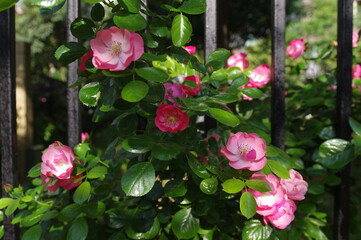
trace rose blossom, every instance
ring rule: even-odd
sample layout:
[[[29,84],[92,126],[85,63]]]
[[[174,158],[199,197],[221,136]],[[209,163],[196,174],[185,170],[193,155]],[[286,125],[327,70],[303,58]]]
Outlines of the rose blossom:
[[[292,200],[288,199],[289,200],[284,200],[280,203],[275,206],[275,210],[271,215],[265,216],[264,215],[264,220],[267,224],[268,220],[275,227],[279,229],[285,229],[294,219],[295,218],[294,213],[295,212],[297,208],[295,204]]]
[[[174,106],[166,104],[160,104],[156,112],[155,124],[160,130],[164,132],[168,131],[169,132],[174,133],[178,131],[182,131],[187,128],[189,122],[189,118],[187,114],[183,112],[178,108]]]
[[[289,199],[296,200],[302,200],[306,197],[304,197],[308,189],[308,184],[305,180],[304,182],[302,175],[298,172],[292,169],[289,170],[290,178],[291,179],[282,179],[281,178],[280,183],[285,190],[287,195]]]
[[[83,132],[85,133],[81,133],[81,142],[85,142],[89,137],[89,133],[87,132]]]
[[[166,83],[162,85],[165,87],[165,93],[164,98],[173,103],[176,105],[178,105],[176,102],[175,98],[186,98],[187,96],[187,95],[183,88],[181,84],[176,83],[170,84],[172,83]]]
[[[271,73],[268,65],[267,64],[263,64],[253,69],[255,70],[252,70],[249,76],[250,78],[250,80],[247,85],[249,87],[259,88],[264,86],[269,82],[271,77]]]
[[[360,64],[356,64],[352,69],[352,79],[360,79],[361,77],[361,66]]]
[[[50,191],[51,192],[55,192],[59,187],[60,186],[67,190],[70,190],[80,185],[82,182],[81,180],[76,182],[75,181],[83,176],[82,174],[76,175],[77,176],[72,176],[68,179],[52,179],[42,174],[41,177],[40,175],[42,181],[42,185],[46,185],[48,183],[46,190]],[[52,181],[49,183],[47,182]]]
[[[144,52],[144,45],[142,37],[138,34],[128,30],[119,28],[113,26],[108,29],[100,30],[97,34],[95,39],[90,40],[90,45],[93,52],[93,57],[92,61],[94,66],[99,69],[108,69],[111,71],[120,71],[124,70],[129,66],[132,61],[135,61],[141,57]]]
[[[358,41],[359,37],[358,32],[354,31],[352,34],[352,46],[353,48],[357,47],[358,43]]]
[[[261,193],[261,192],[250,189],[249,190],[249,191],[254,197],[256,201],[257,205],[257,213],[263,216],[266,216],[272,214],[276,209],[276,205],[282,202],[285,198],[285,191],[281,185],[280,186],[280,182],[279,178],[272,174],[266,175],[260,172],[256,172],[249,178],[252,179],[256,179],[261,180],[265,182],[267,182],[271,189],[271,191]]]
[[[292,58],[295,59],[302,55],[302,54],[307,48],[304,44],[302,39],[291,40],[286,50],[287,57],[288,56]]]
[[[229,163],[230,166],[236,169],[248,169],[251,171],[257,171],[261,169],[265,166],[267,159],[265,158],[266,152],[266,144],[264,139],[260,138],[257,134],[253,133],[248,134],[243,132],[239,132],[235,134],[231,134],[227,142],[226,146],[222,147],[220,151],[230,162]]]
[[[243,71],[249,67],[249,63],[246,59],[247,54],[243,53],[236,53],[229,57],[227,61],[227,68],[232,67],[237,67],[241,69]]]
[[[200,86],[204,85],[202,84],[198,75],[192,75],[184,78],[184,82],[183,82],[182,87],[184,90],[186,94],[190,95],[194,95],[194,96],[198,95],[198,93],[203,89]],[[188,81],[196,83],[197,86],[191,87],[184,85],[184,83],[185,82]]]
[[[194,54],[196,51],[196,47],[194,46],[185,46],[184,49],[190,54]]]
[[[86,65],[85,65],[88,60],[93,57],[93,52],[94,51],[90,50],[85,54],[87,55],[82,56],[80,60],[81,64],[80,66],[79,64],[78,70],[81,71],[85,71],[86,69]]]
[[[52,179],[43,174],[41,174],[42,185],[46,185],[47,183],[46,190],[48,190],[50,192],[55,192],[59,187],[58,183],[57,183],[56,179]]]
[[[73,163],[75,156],[71,148],[67,146],[61,144],[61,143],[57,141],[52,144],[44,151],[42,156],[41,173],[48,177],[53,176],[59,179],[69,179],[71,174],[73,170]]]

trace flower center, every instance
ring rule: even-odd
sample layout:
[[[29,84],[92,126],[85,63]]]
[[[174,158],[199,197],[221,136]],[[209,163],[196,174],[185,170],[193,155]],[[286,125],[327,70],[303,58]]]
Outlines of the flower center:
[[[121,53],[122,49],[122,44],[119,42],[113,42],[112,46],[111,47],[111,53],[113,56],[117,56]]]
[[[55,160],[54,163],[59,167],[61,167],[66,164],[66,161],[62,159],[58,160]]]

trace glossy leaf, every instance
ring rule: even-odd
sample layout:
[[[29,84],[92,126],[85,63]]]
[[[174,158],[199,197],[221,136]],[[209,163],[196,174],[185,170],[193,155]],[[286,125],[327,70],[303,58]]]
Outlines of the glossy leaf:
[[[196,174],[198,177],[203,178],[208,178],[211,176],[209,172],[207,171],[206,166],[206,165],[192,155],[191,154],[187,154],[188,164],[189,166],[195,175]]]
[[[228,193],[231,194],[237,193],[241,191],[245,186],[245,182],[239,179],[228,179],[223,184],[222,183],[223,191]]]
[[[89,203],[86,209],[87,216],[88,216],[92,218],[96,218],[100,216],[104,213],[106,209],[106,205],[103,202],[99,201],[93,201]]]
[[[74,42],[69,42],[62,45],[56,50],[54,55],[57,60],[63,64],[68,64],[78,59],[83,56],[86,52],[87,51],[85,47],[80,43]]]
[[[140,0],[125,0],[121,1],[122,6],[129,12],[134,13],[138,13],[140,9]]]
[[[17,1],[18,0],[1,0],[0,3],[0,11],[6,10],[7,9],[15,5]]]
[[[268,159],[267,164],[270,168],[272,172],[280,178],[282,178],[286,179],[290,178],[290,175],[287,169],[281,164],[280,163],[273,160]]]
[[[170,32],[167,26],[166,22],[156,18],[155,18],[151,20],[150,31],[153,35],[160,37],[166,37]]]
[[[92,168],[87,174],[87,178],[92,179],[98,178],[104,176],[107,172],[108,171],[106,167],[104,166],[99,166]]]
[[[36,225],[26,230],[21,239],[24,240],[38,240],[40,239],[42,234],[42,230],[41,225]]]
[[[225,63],[227,60],[232,54],[229,50],[222,48],[220,48],[211,53],[208,57],[207,63],[208,62],[212,62],[214,61],[221,62]]]
[[[89,182],[86,181],[79,185],[74,193],[73,198],[74,202],[78,204],[82,204],[83,203],[89,199],[91,190],[91,186]]]
[[[94,22],[89,19],[81,17],[77,17],[71,24],[71,26],[70,28],[72,35],[79,39],[85,39],[92,38],[94,37],[96,28]]]
[[[82,211],[82,206],[76,203],[75,203],[68,205],[61,210],[59,218],[63,221],[70,221],[78,216]]]
[[[360,123],[354,119],[353,118],[349,118],[349,123],[352,129],[357,135],[361,136],[361,123]]]
[[[59,5],[63,4],[66,1],[64,0],[30,0],[30,3],[35,6],[43,8],[52,8]]]
[[[256,191],[262,192],[266,192],[271,191],[271,189],[268,183],[262,180],[256,179],[249,179],[251,180],[247,180],[245,183],[247,186],[248,187]]]
[[[127,13],[121,12],[116,15],[114,15],[113,20],[115,24],[116,25],[121,28],[126,29],[132,31],[139,31],[144,29],[147,25],[147,23],[143,16],[139,14]]]
[[[173,20],[171,30],[172,41],[175,46],[181,47],[183,46],[190,41],[190,39],[193,29],[192,31],[192,26],[187,17],[181,14],[178,14]]]
[[[89,107],[93,107],[97,105],[101,92],[100,93],[101,85],[98,83],[100,82],[92,82],[85,85],[80,89],[79,94],[79,98],[81,102],[85,105]]]
[[[88,234],[88,226],[87,221],[83,218],[76,218],[72,223],[67,234],[67,240],[85,240]]]
[[[256,201],[251,193],[247,192],[243,192],[240,199],[240,208],[242,215],[246,217],[248,219],[254,216],[256,212],[257,206]]]
[[[11,198],[1,198],[0,201],[0,209],[2,209],[6,207],[11,203],[13,202],[13,199]]]
[[[141,100],[148,94],[149,88],[147,84],[145,82],[141,81],[132,81],[128,83],[127,83],[122,90],[121,95],[123,99],[129,102],[137,102]]]
[[[105,10],[102,4],[98,3],[97,3],[92,7],[91,12],[91,18],[95,21],[102,21],[105,15]]]
[[[33,177],[31,178],[38,177],[41,175],[41,162],[38,163],[31,168],[28,173],[28,177]]]
[[[240,124],[240,120],[232,113],[221,109],[215,108],[209,108],[209,112],[213,118],[214,118],[221,123],[228,126],[233,127],[234,127]]]
[[[136,232],[130,227],[126,228],[125,231],[128,237],[132,239],[153,239],[156,237],[159,232],[161,226],[159,221],[158,218],[155,218],[151,227],[147,232]]]
[[[331,139],[326,141],[320,145],[319,150],[318,158],[315,160],[318,162],[329,168],[334,169],[338,169],[344,166],[350,162],[354,157],[354,150],[351,144],[347,141],[342,139],[336,139],[338,138],[334,139]]]
[[[218,185],[218,181],[217,178],[206,178],[208,179],[203,179],[201,183],[200,184],[200,188],[203,193],[210,195],[210,194],[214,194],[217,190]]]
[[[199,219],[195,218],[192,214],[191,208],[187,208],[189,209],[182,209],[177,212],[174,216],[171,223],[173,232],[179,240],[180,239],[187,239],[195,237],[200,228]]]
[[[185,195],[187,191],[187,187],[186,186],[185,181],[184,181],[180,179],[177,179],[167,182],[164,188],[164,191],[167,196],[172,197],[180,197]]]
[[[169,77],[167,73],[164,71],[158,68],[150,67],[146,67],[144,68],[140,68],[136,69],[136,73],[141,77],[149,81],[154,82],[162,82],[162,83],[167,81]]]
[[[43,213],[39,212],[35,212],[31,214],[22,218],[20,222],[20,226],[23,227],[28,227],[33,225],[41,221],[43,216]]]
[[[157,141],[152,147],[152,155],[156,158],[163,161],[169,160],[176,157],[181,151],[181,146],[175,143],[159,142]]]
[[[241,92],[249,97],[254,98],[258,98],[263,97],[263,92],[260,90],[256,88],[244,88],[246,89],[242,89]]]
[[[84,2],[93,4],[94,3],[98,3],[104,1],[102,0],[83,0]]]
[[[207,7],[206,0],[187,0],[183,2],[183,4],[177,9],[180,11],[189,14],[201,14],[205,12]]]
[[[258,220],[251,220],[246,222],[242,232],[242,240],[256,240],[265,239],[263,240],[269,239],[270,236],[272,232],[272,228],[268,225],[264,225]]]
[[[121,186],[123,190],[127,196],[132,196],[137,197],[142,196],[148,193],[152,188],[155,182],[155,172],[154,168],[152,164],[148,162],[141,162],[143,163],[138,163],[132,166],[126,171],[121,180]]]

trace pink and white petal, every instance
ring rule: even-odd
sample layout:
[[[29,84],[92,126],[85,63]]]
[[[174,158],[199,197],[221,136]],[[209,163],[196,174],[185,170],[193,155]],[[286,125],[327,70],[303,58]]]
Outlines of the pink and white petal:
[[[266,165],[267,161],[267,159],[265,158],[260,159],[262,160],[256,161],[250,161],[250,166],[249,170],[252,171],[256,171],[260,170]]]
[[[97,38],[98,38],[102,41],[103,41],[104,44],[107,48],[111,48],[113,44],[112,34],[110,30],[108,29],[103,30],[99,31],[96,37]]]
[[[144,42],[141,36],[137,34],[134,34],[133,37],[133,61],[135,61],[137,60],[143,55],[144,51]]]
[[[232,168],[237,169],[248,169],[250,166],[250,162],[242,160],[241,158],[239,161],[230,161],[229,164]]]

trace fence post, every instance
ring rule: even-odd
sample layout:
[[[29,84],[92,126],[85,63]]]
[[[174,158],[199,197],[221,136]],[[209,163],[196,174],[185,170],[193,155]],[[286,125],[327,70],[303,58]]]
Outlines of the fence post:
[[[351,129],[349,125],[348,120],[351,115],[352,110],[351,106],[352,102],[352,32],[353,0],[338,0],[338,24],[337,39],[338,43],[337,50],[337,80],[336,127],[336,136],[349,141],[351,137]],[[334,239],[342,240],[345,239],[349,239],[349,207],[350,185],[350,164],[341,169],[339,175],[342,180],[341,184],[335,189],[334,221]]]
[[[79,87],[75,87],[71,88],[68,88],[67,93],[67,101],[68,123],[68,146],[73,147],[80,142],[81,121],[80,120],[80,104],[78,99],[78,95]],[[71,1],[67,1],[67,42],[75,42],[78,40],[71,34],[70,27],[72,22],[79,16],[80,12],[80,0],[73,0]],[[76,61],[69,64],[68,67],[68,76],[67,74],[68,79],[67,83],[68,87],[77,81],[77,74],[78,62]]]
[[[285,117],[285,47],[285,0],[272,0],[271,7],[272,15],[272,54],[271,77],[272,88],[271,105],[271,134],[272,144],[284,150]]]
[[[13,165],[15,156],[16,140],[16,121],[15,98],[15,22],[14,20],[15,16],[14,7],[10,8],[10,9],[0,12],[0,90],[0,108],[1,156],[1,180],[2,196],[5,197],[7,193],[3,190],[2,184],[14,184],[14,170]],[[12,240],[16,239],[16,235],[15,226],[11,224],[12,216],[8,217],[4,216],[4,240]]]

